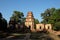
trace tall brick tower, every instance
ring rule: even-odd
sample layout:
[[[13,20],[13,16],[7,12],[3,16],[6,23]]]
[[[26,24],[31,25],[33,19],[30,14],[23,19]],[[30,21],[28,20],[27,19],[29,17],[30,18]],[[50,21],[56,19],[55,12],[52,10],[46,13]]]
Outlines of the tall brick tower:
[[[34,29],[34,17],[32,12],[28,12],[26,19],[25,24],[28,28],[29,26],[31,31],[32,30]]]

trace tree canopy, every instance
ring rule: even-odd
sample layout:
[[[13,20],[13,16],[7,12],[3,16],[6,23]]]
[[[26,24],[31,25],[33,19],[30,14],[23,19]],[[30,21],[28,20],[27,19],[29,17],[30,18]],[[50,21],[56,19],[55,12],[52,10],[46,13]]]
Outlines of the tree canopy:
[[[0,18],[2,18],[2,13],[0,11]]]
[[[0,13],[0,31],[6,31],[7,27],[7,20],[2,17],[2,13]]]
[[[22,23],[24,18],[24,16],[23,12],[15,11],[14,10],[12,17],[11,18],[16,20],[16,22]]]
[[[39,20],[38,19],[34,19],[34,24],[38,24],[39,22]]]
[[[60,24],[59,25],[60,21],[60,9],[52,8],[49,9],[45,10],[43,14],[42,12],[41,14],[43,21],[42,19],[42,23],[46,23],[44,24],[49,23],[53,24],[54,27],[52,28],[56,30],[60,30]],[[59,29],[58,29],[58,28],[59,28]]]

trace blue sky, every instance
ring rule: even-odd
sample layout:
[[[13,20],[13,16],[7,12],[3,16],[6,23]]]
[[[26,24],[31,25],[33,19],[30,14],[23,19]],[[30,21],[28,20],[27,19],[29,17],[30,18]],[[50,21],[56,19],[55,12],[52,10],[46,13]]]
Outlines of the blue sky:
[[[0,11],[5,19],[6,19],[8,22],[13,13],[13,11],[20,11],[24,13],[25,17],[26,17],[28,11],[32,11],[34,15],[34,18],[36,18],[40,21],[42,21],[41,15],[40,14],[46,10],[48,8],[52,8],[52,7],[56,8],[60,8],[60,0],[0,0]]]

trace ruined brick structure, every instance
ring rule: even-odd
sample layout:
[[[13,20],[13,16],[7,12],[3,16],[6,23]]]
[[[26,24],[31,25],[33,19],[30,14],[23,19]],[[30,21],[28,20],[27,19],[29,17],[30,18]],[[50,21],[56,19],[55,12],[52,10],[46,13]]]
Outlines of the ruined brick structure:
[[[25,24],[28,28],[30,25],[30,30],[33,31],[41,31],[45,29],[47,30],[51,30],[52,29],[52,25],[50,24],[36,24],[36,29],[34,29],[34,17],[32,12],[28,12],[25,23]]]
[[[36,24],[36,31],[43,31],[44,29],[48,31],[48,30],[52,30],[52,25],[50,24]]]
[[[60,31],[56,31],[52,30],[52,24],[45,24],[39,23],[41,24],[36,24],[36,29],[34,29],[34,17],[32,12],[28,12],[27,15],[25,22],[25,25],[29,28],[30,26],[30,30],[34,32],[35,30],[35,32],[40,31],[44,31],[45,30],[50,32],[56,35],[60,35]]]
[[[50,24],[44,24],[46,25],[42,24],[36,24],[36,29],[34,29],[34,17],[32,12],[28,12],[26,19],[25,24],[27,27],[30,27],[30,30],[33,31],[33,30],[37,31],[41,31],[45,29],[47,30],[51,30],[52,29],[52,25]]]
[[[29,26],[32,31],[34,28],[34,17],[32,12],[28,12],[26,19],[25,24],[28,28]]]

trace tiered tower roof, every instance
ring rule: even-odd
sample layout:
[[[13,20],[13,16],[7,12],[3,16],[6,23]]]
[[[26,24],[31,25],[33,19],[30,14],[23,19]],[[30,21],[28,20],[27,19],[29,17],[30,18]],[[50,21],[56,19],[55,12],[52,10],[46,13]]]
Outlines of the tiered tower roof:
[[[34,21],[33,13],[32,12],[28,12],[26,19],[26,21],[30,22],[28,21]]]

